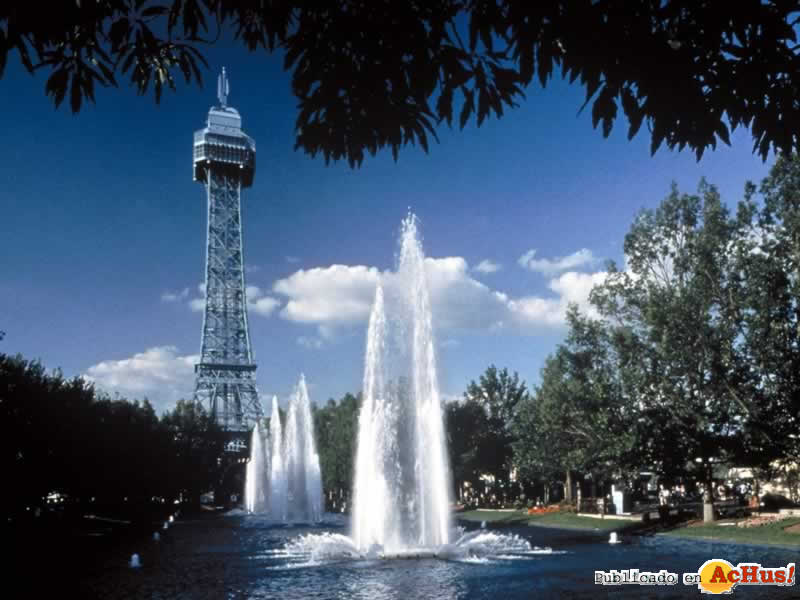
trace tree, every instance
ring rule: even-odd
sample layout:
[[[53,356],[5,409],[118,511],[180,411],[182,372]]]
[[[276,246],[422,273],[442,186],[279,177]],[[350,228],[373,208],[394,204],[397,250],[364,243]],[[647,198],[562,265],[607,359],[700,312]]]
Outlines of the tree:
[[[165,484],[171,480],[162,469],[172,453],[164,442],[163,431],[152,407],[146,400],[142,403],[98,396],[92,385],[80,378],[64,379],[58,370],[48,375],[40,363],[0,354],[0,416],[2,447],[0,458],[11,494],[4,496],[9,516],[24,506],[40,505],[47,494],[56,492],[77,500],[118,503],[124,500],[149,500],[152,496],[163,495]]]
[[[572,477],[575,472],[590,474],[594,483],[621,472],[632,460],[631,453],[634,447],[636,415],[632,399],[625,389],[624,378],[620,372],[621,361],[613,342],[614,331],[604,323],[581,315],[576,306],[570,306],[567,315],[569,330],[566,339],[547,360],[542,370],[541,383],[519,408],[515,426],[514,459],[524,477],[564,481],[565,499],[572,501]]]
[[[332,495],[336,500],[336,508],[341,507],[341,498],[348,498],[353,487],[353,467],[358,431],[358,415],[360,407],[360,398],[348,393],[337,402],[332,399],[323,407],[314,406],[314,420],[315,434],[320,461],[323,486],[327,501]]]
[[[561,478],[567,471],[572,471],[576,465],[569,455],[571,438],[565,430],[568,425],[567,411],[561,411],[567,406],[561,403],[563,397],[551,383],[563,379],[565,374],[562,363],[551,355],[547,359],[542,371],[542,384],[536,387],[526,400],[520,404],[514,427],[516,438],[513,443],[513,460],[521,478],[530,481],[543,480],[545,488],[545,502],[549,501],[548,492],[550,483]]]
[[[752,127],[755,149],[765,161],[771,148],[789,152],[800,149],[795,98],[800,61],[796,39],[798,3],[794,0],[725,3],[703,0],[689,3],[676,0],[556,0],[542,4],[518,0],[436,0],[421,2],[260,2],[241,0],[112,0],[48,3],[46,19],[39,3],[15,0],[0,6],[0,75],[12,49],[28,71],[50,70],[45,90],[57,107],[69,93],[72,112],[79,111],[84,100],[94,101],[94,86],[117,86],[117,74],[128,76],[141,95],[152,89],[158,102],[165,87],[175,89],[175,77],[200,83],[206,61],[198,48],[213,44],[225,27],[249,50],[282,51],[285,69],[292,71],[292,91],[299,101],[296,146],[311,154],[360,166],[365,154],[390,146],[396,159],[400,146],[419,143],[427,151],[429,137],[437,139],[435,126],[445,121],[450,126],[456,109],[461,129],[473,116],[479,125],[492,114],[499,118],[525,96],[523,89],[536,79],[544,87],[557,71],[586,88],[586,106],[592,101],[592,121],[608,136],[621,109],[629,123],[629,139],[646,123],[651,134],[651,153],[664,143],[671,149],[689,147],[699,156],[719,141],[729,144],[729,129]]]
[[[488,417],[486,412],[479,403],[468,401],[457,401],[447,403],[444,409],[449,461],[456,497],[466,481],[473,489],[477,488],[481,471],[481,462],[480,449],[476,444],[476,437],[479,433],[488,429]]]
[[[516,371],[512,376],[506,368],[499,370],[492,364],[480,377],[478,382],[471,381],[464,394],[464,403],[473,403],[482,409],[487,417],[477,424],[484,426],[473,433],[472,439],[477,451],[475,467],[485,474],[491,474],[496,484],[508,481],[511,467],[513,432],[512,427],[518,405],[527,395],[526,384],[520,380]]]
[[[744,339],[743,351],[755,382],[750,391],[749,413],[745,424],[748,452],[745,458],[751,466],[767,469],[777,460],[796,464],[800,459],[800,438],[796,435],[800,413],[800,279],[800,167],[800,160],[795,156],[779,158],[759,188],[763,199],[760,208],[754,199],[756,188],[752,183],[747,185],[745,201],[741,203],[737,217],[738,235],[734,249],[735,269],[742,274],[743,283],[737,295],[741,335]]]
[[[200,405],[191,401],[179,400],[174,409],[163,416],[161,422],[168,438],[169,446],[168,454],[162,458],[168,462],[169,479],[172,495],[183,494],[189,501],[197,503],[202,493],[214,489],[220,482],[222,465],[220,459],[225,449],[225,434]]]
[[[661,473],[695,471],[705,486],[705,519],[713,519],[713,466],[733,458],[744,445],[742,424],[750,412],[747,400],[751,374],[742,351],[736,299],[741,283],[731,261],[736,228],[715,188],[701,181],[698,195],[679,194],[676,187],[655,211],[643,211],[634,222],[624,244],[628,269],[620,272],[612,266],[606,282],[592,291],[592,299],[608,319],[627,329],[639,352],[635,377],[636,396],[642,418],[651,431],[641,446],[642,455],[660,466]]]

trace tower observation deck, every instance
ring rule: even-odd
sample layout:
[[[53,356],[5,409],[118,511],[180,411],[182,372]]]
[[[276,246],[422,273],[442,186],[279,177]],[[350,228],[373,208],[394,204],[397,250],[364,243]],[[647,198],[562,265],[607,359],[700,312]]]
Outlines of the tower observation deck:
[[[240,200],[241,189],[252,186],[255,168],[255,142],[241,130],[241,118],[237,110],[227,105],[229,86],[224,67],[218,81],[218,105],[209,110],[206,127],[194,133],[193,158],[193,179],[204,184],[207,198],[208,218],[205,282],[206,300],[203,323],[200,362],[195,365],[196,381],[194,402],[203,406],[221,427],[231,433],[247,431],[262,414],[255,378],[256,365],[251,350],[246,304]]]

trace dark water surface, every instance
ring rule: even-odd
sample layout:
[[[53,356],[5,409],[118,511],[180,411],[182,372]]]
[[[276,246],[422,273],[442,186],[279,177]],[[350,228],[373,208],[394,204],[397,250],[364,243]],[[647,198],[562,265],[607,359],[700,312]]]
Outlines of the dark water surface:
[[[504,528],[501,532],[521,534],[534,546],[552,548],[553,552],[514,558],[506,557],[468,562],[436,559],[408,560],[351,560],[317,561],[288,557],[283,550],[287,541],[305,533],[333,532],[347,534],[345,520],[333,520],[321,528],[275,526],[256,518],[240,516],[221,516],[195,520],[180,520],[156,542],[144,540],[137,549],[143,565],[139,570],[127,567],[130,548],[112,551],[77,577],[77,593],[80,598],[146,599],[245,598],[407,600],[416,598],[512,600],[526,598],[602,598],[610,596],[628,598],[677,598],[708,597],[695,587],[682,585],[682,572],[696,571],[708,559],[721,558],[733,563],[754,561],[773,568],[797,561],[797,550],[683,540],[659,536],[627,539],[617,545],[607,544],[608,534],[532,527]],[[605,586],[594,585],[594,570],[631,569],[656,572],[663,569],[678,573],[679,584],[665,587],[631,585]],[[732,596],[746,598],[800,598],[798,587],[749,586],[735,588]]]

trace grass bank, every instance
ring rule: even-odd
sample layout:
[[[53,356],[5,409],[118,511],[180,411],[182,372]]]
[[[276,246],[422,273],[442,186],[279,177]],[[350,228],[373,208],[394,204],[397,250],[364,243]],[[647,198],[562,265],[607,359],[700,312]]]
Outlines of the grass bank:
[[[745,528],[734,525],[725,525],[719,523],[731,523],[735,521],[726,520],[711,524],[699,524],[691,523],[681,527],[664,532],[661,534],[676,537],[699,539],[722,542],[731,542],[747,544],[756,544],[800,547],[800,532],[796,533],[786,529],[800,524],[800,518],[789,518],[759,526]],[[796,527],[796,532],[800,527]]]
[[[472,510],[455,514],[456,518],[467,521],[478,522],[485,521],[493,526],[526,526],[553,527],[569,529],[615,531],[619,531],[641,527],[641,522],[629,521],[614,519],[600,519],[589,517],[579,516],[573,513],[564,512],[530,515],[525,511]]]

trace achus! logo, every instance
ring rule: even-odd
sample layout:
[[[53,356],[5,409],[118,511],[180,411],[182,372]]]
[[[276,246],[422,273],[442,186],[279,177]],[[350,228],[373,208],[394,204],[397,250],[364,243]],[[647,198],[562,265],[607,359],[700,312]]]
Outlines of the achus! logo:
[[[684,584],[696,583],[701,592],[707,594],[730,594],[737,585],[766,585],[789,586],[795,585],[795,563],[790,563],[783,567],[770,568],[764,567],[757,563],[740,563],[735,566],[724,559],[712,559],[705,562],[696,573],[684,573]]]

